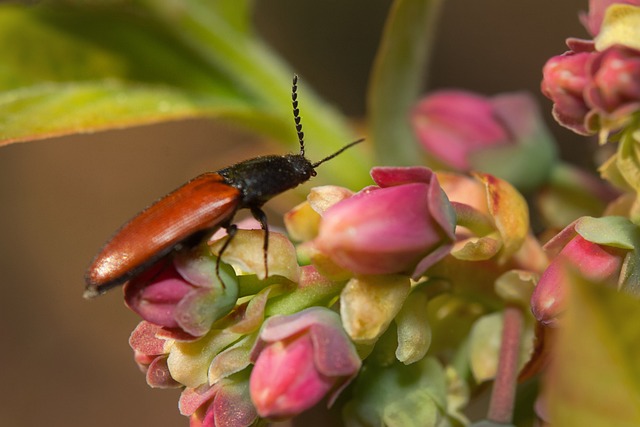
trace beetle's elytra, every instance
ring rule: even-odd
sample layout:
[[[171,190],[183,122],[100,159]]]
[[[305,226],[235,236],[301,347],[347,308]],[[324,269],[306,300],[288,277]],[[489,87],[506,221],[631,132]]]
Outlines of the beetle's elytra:
[[[324,162],[336,156],[348,148],[362,141],[358,140],[346,145],[335,153],[313,164],[305,157],[304,138],[297,100],[297,76],[293,75],[292,100],[294,119],[299,141],[300,152],[296,154],[262,156],[243,161],[215,172],[202,174],[160,199],[138,214],[118,230],[95,257],[86,274],[86,297],[94,297],[135,277],[160,258],[168,254],[179,244],[188,244],[221,227],[225,228],[232,239],[236,229],[232,222],[235,214],[240,209],[250,209],[252,214],[260,223],[265,233],[264,247],[266,271],[266,256],[268,248],[268,226],[266,216],[262,209],[263,204],[275,196],[299,185],[316,175],[315,169]]]

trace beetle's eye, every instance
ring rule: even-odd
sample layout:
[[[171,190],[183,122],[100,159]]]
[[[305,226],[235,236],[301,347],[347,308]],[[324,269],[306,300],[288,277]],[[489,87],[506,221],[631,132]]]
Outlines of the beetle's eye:
[[[311,170],[311,176],[314,177],[318,174],[317,173],[315,170]]]

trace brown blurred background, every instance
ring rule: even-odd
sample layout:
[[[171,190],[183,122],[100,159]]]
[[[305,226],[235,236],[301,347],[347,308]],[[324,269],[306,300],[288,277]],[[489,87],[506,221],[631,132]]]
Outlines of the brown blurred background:
[[[217,169],[239,159],[279,149],[260,145],[252,135],[219,122],[187,121],[7,146],[0,150],[0,278],[0,426],[24,427],[127,426],[188,426],[188,421],[177,413],[178,391],[151,390],[133,362],[127,340],[138,319],[124,308],[119,290],[89,302],[82,298],[84,270],[105,239],[128,218],[150,202],[199,173]],[[576,19],[578,10],[587,8],[587,0],[450,0],[446,2],[432,65],[430,88],[458,86],[488,94],[525,88],[538,94],[542,66],[547,57],[563,52],[565,37],[587,35]],[[290,62],[305,82],[352,117],[362,117],[369,70],[390,1],[352,0],[314,1],[273,0],[256,2],[255,18],[262,33]],[[588,162],[588,144],[561,128],[551,125],[563,148],[563,155]],[[540,97],[543,110],[548,114],[551,103]]]

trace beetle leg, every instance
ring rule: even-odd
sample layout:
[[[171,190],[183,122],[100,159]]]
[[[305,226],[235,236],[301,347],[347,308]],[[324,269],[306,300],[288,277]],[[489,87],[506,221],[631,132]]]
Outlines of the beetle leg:
[[[268,276],[268,250],[269,234],[269,230],[267,218],[266,214],[262,211],[260,207],[251,207],[251,212],[254,218],[261,224],[261,228],[264,230],[265,234],[263,245],[264,268],[265,272],[265,280]]]
[[[236,224],[230,224],[221,226],[227,231],[228,237],[226,241],[225,241],[217,255],[216,266],[215,268],[216,276],[222,285],[223,289],[227,288],[226,287],[221,277],[219,272],[220,264],[221,257],[236,234],[238,230]]]

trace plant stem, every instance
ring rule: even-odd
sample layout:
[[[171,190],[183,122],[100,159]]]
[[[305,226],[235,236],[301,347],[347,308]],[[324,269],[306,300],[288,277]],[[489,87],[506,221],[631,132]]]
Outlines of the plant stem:
[[[512,422],[519,366],[519,362],[521,338],[524,322],[524,318],[521,307],[514,305],[510,305],[505,308],[504,313],[502,340],[500,352],[498,368],[492,392],[487,419],[496,423],[509,424]]]
[[[436,24],[443,0],[394,0],[385,25],[383,37],[377,52],[370,80],[367,99],[368,120],[375,149],[376,161],[386,165],[413,165],[421,160],[418,144],[409,123],[410,112],[419,96],[424,82],[434,39]]]

